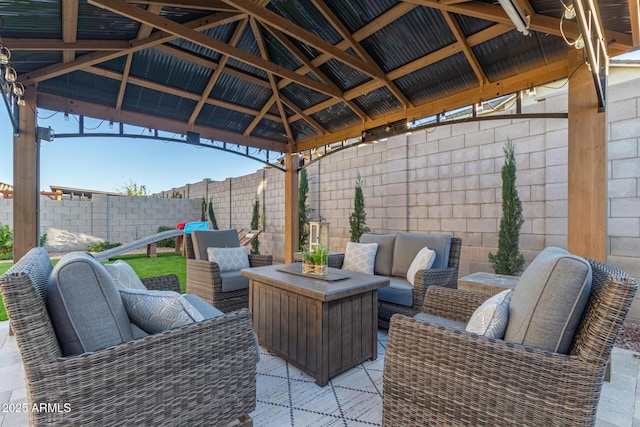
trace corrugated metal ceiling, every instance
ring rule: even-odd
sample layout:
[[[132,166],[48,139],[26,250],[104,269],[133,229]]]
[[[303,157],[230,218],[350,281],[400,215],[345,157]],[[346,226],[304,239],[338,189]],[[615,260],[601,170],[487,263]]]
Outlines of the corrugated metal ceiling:
[[[138,18],[128,8],[147,9],[142,5],[116,0],[79,0],[77,26],[69,29],[60,0],[18,1],[0,0],[0,35],[13,52],[12,63],[28,90],[35,90],[31,83],[37,83],[49,106],[64,111],[69,101],[76,101],[74,111],[78,114],[101,107],[105,120],[126,121],[133,112],[149,117],[134,124],[179,133],[194,129],[204,137],[280,151],[288,141],[285,121],[298,145],[308,140],[327,143],[332,137],[324,132],[340,132],[340,139],[388,121],[417,118],[422,106],[469,92],[469,103],[476,102],[486,85],[508,79],[520,85],[545,83],[545,78],[564,78],[562,67],[556,66],[552,75],[544,67],[565,63],[570,48],[558,33],[563,7],[559,0],[531,0],[532,9],[546,19],[528,38],[516,31],[495,1],[487,0],[448,3],[426,0],[420,6],[395,0],[276,0],[257,2],[242,0],[212,0],[203,7],[183,0],[179,9],[174,2],[152,2],[157,9]],[[628,1],[600,1],[603,23],[613,41],[609,48],[621,53],[632,48]],[[249,18],[254,20],[268,53],[269,62],[264,61]],[[535,73],[530,83],[517,83],[518,74]],[[73,34],[64,47],[74,56],[62,55],[63,34]],[[228,45],[241,24],[244,29],[235,46]],[[285,105],[285,118],[281,117],[275,101],[279,96]],[[117,105],[122,80],[127,81],[121,105]],[[270,74],[278,88],[275,98],[269,80]],[[476,13],[474,7],[493,11],[493,15]],[[345,39],[340,25],[350,33]],[[145,33],[146,23],[155,28]],[[193,34],[195,27],[205,39]],[[448,23],[445,14],[449,15],[455,24]]]

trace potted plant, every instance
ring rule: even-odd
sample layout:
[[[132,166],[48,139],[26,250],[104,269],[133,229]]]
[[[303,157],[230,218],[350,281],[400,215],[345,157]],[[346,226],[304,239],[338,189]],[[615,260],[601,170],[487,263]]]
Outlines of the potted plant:
[[[315,271],[315,267],[313,257],[313,252],[309,251],[310,250],[306,247],[302,247],[303,259],[303,272],[306,273],[312,273]]]
[[[319,274],[322,275],[326,274],[327,265],[328,261],[328,249],[322,245],[318,245],[314,250],[312,257],[313,257],[314,269],[315,274]]]

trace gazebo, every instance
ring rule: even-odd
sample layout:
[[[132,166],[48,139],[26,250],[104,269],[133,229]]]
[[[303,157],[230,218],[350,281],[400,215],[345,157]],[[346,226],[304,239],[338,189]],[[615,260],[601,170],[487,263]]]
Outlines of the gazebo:
[[[568,249],[574,253],[603,261],[606,256],[606,83],[608,56],[625,53],[640,45],[639,1],[614,2],[527,0],[413,0],[347,1],[325,0],[218,0],[204,1],[46,0],[0,2],[0,62],[2,69],[3,100],[12,117],[14,138],[14,218],[14,256],[17,260],[38,243],[37,197],[39,140],[52,137],[45,129],[38,129],[35,111],[39,108],[186,135],[186,143],[218,142],[262,150],[268,163],[273,152],[281,154],[285,178],[285,260],[291,261],[297,240],[297,154],[328,155],[328,147],[420,127],[423,119],[461,108],[477,104],[555,80],[569,78],[568,117],[569,179]]]

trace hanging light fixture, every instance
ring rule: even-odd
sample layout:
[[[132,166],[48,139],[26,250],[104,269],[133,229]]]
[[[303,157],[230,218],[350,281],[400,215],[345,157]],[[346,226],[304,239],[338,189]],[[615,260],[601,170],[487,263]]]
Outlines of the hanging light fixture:
[[[7,46],[3,44],[0,37],[0,84],[3,90],[3,93],[8,102],[7,106],[14,104],[20,106],[25,105],[24,97],[25,89],[23,84],[17,81],[18,80],[17,71],[10,65],[11,51]]]

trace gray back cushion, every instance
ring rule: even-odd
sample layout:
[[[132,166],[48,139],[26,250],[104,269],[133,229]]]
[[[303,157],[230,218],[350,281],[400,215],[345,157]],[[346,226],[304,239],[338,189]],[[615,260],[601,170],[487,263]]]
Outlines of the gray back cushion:
[[[571,254],[562,248],[548,247],[539,254],[523,273],[514,291],[509,307],[509,319],[504,340],[559,353],[567,353],[590,294],[592,274],[589,263],[582,258]]]
[[[446,234],[424,234],[399,231],[397,234],[394,248],[392,274],[394,276],[402,276],[406,277],[408,269],[418,252],[424,247],[428,247],[436,252],[436,256],[435,261],[431,268],[437,269],[442,268],[447,268],[451,243],[451,236]]]
[[[196,260],[208,260],[207,247],[213,247],[223,248],[228,247],[240,247],[238,233],[236,229],[229,229],[227,230],[196,230],[191,233],[194,251]]]
[[[98,350],[132,340],[133,336],[131,324],[117,288],[112,277],[96,259],[84,252],[73,252],[64,256],[52,270],[47,287],[47,307],[62,350],[65,355],[79,354]]]
[[[362,243],[378,243],[378,248],[376,254],[375,260],[374,273],[378,275],[391,276],[393,260],[393,254],[396,237],[396,234],[371,234],[365,233],[360,237],[359,242]]]

